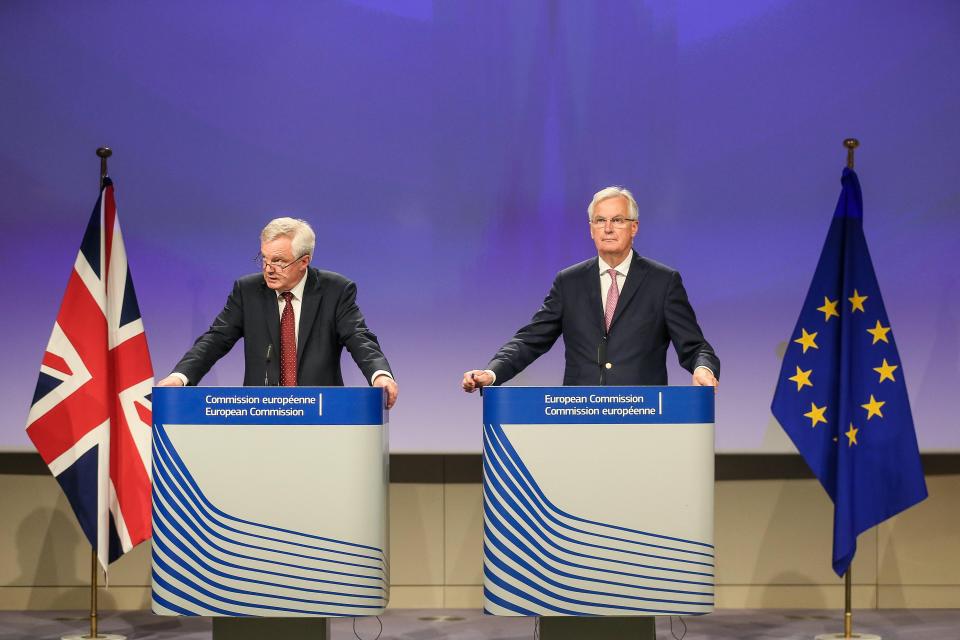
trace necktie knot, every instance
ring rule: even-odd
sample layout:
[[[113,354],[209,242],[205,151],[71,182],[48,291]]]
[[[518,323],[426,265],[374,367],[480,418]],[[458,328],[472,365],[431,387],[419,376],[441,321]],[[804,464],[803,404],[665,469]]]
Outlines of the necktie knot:
[[[611,278],[615,283],[616,279],[616,278],[619,274],[617,270],[613,268],[607,270],[607,272]]]
[[[280,294],[280,296],[284,301],[288,303],[292,300],[293,296],[292,292],[289,291],[285,291]]]

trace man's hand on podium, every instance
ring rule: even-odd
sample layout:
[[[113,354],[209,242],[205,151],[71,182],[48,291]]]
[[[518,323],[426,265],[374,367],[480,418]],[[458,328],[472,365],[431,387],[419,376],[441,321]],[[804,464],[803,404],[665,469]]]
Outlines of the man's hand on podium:
[[[380,374],[371,383],[375,387],[383,388],[385,393],[385,407],[390,410],[397,401],[399,390],[397,383],[391,376],[384,374]]]
[[[462,387],[465,392],[472,393],[479,388],[493,384],[494,379],[489,372],[482,370],[473,370],[465,372],[462,382]]]
[[[174,375],[170,375],[157,382],[155,386],[161,387],[180,386],[184,386],[182,379]]]
[[[700,366],[693,371],[692,382],[693,386],[711,386],[717,389],[719,383],[713,372],[708,367]]]

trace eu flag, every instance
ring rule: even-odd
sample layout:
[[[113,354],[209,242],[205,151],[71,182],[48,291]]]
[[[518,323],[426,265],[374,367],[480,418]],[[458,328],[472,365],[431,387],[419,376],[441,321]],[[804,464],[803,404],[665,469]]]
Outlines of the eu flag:
[[[863,233],[863,211],[861,190],[855,171],[843,169],[842,190],[814,276],[787,349],[772,404],[772,412],[834,502],[833,569],[840,576],[845,574],[856,552],[856,536],[924,499],[927,493],[901,362]]]

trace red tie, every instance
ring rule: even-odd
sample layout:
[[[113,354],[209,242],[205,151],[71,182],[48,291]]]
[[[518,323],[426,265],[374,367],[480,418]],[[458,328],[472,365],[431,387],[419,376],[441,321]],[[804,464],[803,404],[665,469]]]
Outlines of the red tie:
[[[285,302],[280,323],[280,386],[297,386],[297,348],[294,312],[292,306],[293,293],[284,291],[280,296]]]
[[[611,278],[611,284],[608,292],[605,309],[605,322],[607,333],[609,331],[618,301],[619,297],[619,291],[617,281],[618,272],[614,269],[609,269],[608,272]]]

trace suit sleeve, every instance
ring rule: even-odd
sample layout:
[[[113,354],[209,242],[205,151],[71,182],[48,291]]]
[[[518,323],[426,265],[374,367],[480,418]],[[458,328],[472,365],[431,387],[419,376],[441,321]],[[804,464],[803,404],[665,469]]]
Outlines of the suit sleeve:
[[[239,282],[236,281],[223,309],[218,315],[208,330],[197,339],[192,347],[181,359],[174,368],[174,372],[180,373],[186,377],[190,385],[197,385],[215,363],[228,352],[243,335],[243,318],[242,297]]]
[[[704,366],[710,369],[719,380],[720,374],[720,362],[711,345],[706,341],[698,324],[695,313],[689,301],[679,273],[673,272],[667,289],[664,310],[666,326],[682,367],[691,372],[699,366]]]
[[[347,349],[368,383],[376,371],[386,371],[394,376],[389,364],[380,347],[377,337],[367,326],[363,316],[356,302],[357,288],[354,282],[347,282],[342,291],[337,303],[335,320],[338,339]]]
[[[563,301],[561,277],[558,275],[544,301],[529,323],[518,331],[511,340],[502,346],[487,366],[496,376],[495,385],[501,385],[514,377],[551,348],[562,332]]]

